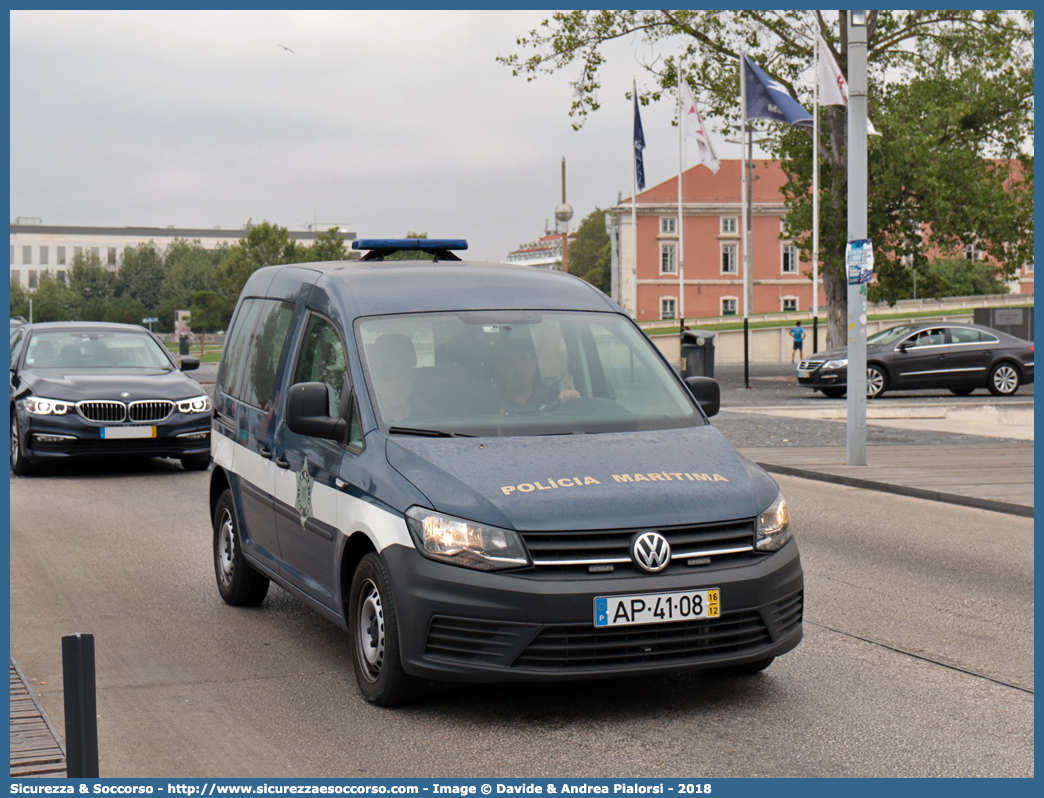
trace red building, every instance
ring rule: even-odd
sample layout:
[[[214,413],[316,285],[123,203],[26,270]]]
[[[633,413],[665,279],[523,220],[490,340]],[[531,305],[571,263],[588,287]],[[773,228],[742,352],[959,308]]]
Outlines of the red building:
[[[639,194],[636,210],[638,235],[637,264],[637,320],[710,317],[743,314],[743,260],[741,186],[741,160],[723,160],[716,175],[701,164],[684,172],[684,225],[681,238],[684,251],[679,259],[678,210],[678,180],[676,176]],[[752,197],[753,254],[751,315],[792,311],[808,312],[812,305],[811,263],[799,261],[798,247],[781,236],[785,211],[781,190],[786,180],[778,161],[757,160],[755,164]],[[631,204],[627,199],[611,211],[613,218],[607,223],[614,246],[613,291],[618,302],[633,315]],[[820,284],[819,305],[825,309],[825,295]]]

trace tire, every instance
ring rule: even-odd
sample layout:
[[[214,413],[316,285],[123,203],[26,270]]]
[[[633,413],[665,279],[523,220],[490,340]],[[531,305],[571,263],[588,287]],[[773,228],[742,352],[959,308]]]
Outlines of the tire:
[[[994,366],[989,374],[987,387],[992,395],[999,396],[1010,396],[1016,393],[1021,383],[1020,374],[1017,368],[1009,362],[1001,362]]]
[[[210,467],[211,457],[208,453],[207,455],[199,455],[187,456],[180,458],[181,463],[184,469],[191,471],[205,470]]]
[[[761,672],[769,667],[773,662],[776,657],[768,657],[763,659],[740,665],[728,666],[720,668],[714,670],[714,673],[724,676],[737,676],[750,675]]]
[[[867,398],[876,398],[883,394],[888,388],[888,378],[886,373],[879,366],[873,365],[868,365],[867,369],[866,392]]]
[[[961,396],[961,397],[970,395],[974,391],[974,387],[962,387],[960,388],[949,388],[950,392],[956,396]]]
[[[246,562],[241,547],[237,520],[231,491],[225,489],[216,505],[213,518],[214,536],[214,563],[218,591],[225,602],[234,606],[255,606],[263,601],[269,589],[269,579],[258,572]]]
[[[11,471],[17,476],[25,476],[33,473],[34,469],[24,450],[22,434],[18,422],[15,410],[12,406],[11,413],[10,459]]]
[[[402,667],[399,648],[396,610],[385,566],[377,553],[371,551],[363,557],[356,568],[349,594],[348,623],[352,660],[360,692],[369,703],[384,707],[403,705],[413,700],[420,692],[423,682],[405,672]]]
[[[820,390],[827,398],[840,398],[845,396],[847,392],[847,388],[821,388]]]

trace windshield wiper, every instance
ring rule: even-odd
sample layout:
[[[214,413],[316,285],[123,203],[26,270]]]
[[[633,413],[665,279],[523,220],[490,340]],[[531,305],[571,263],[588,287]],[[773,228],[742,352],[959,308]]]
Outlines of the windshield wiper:
[[[412,435],[430,437],[475,437],[467,434],[417,428],[413,428],[393,426],[389,427],[389,434]]]

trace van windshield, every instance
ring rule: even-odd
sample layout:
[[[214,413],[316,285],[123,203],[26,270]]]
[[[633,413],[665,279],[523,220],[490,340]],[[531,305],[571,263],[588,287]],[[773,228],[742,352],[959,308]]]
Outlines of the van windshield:
[[[508,436],[612,432],[690,427],[707,423],[687,391],[661,359],[648,339],[621,315],[594,312],[484,311],[452,313],[410,314],[363,318],[356,322],[356,334],[371,399],[381,430],[389,434]]]

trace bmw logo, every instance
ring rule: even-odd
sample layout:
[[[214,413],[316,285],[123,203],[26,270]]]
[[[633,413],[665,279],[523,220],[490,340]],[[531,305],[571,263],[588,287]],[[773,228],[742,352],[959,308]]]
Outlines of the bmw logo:
[[[132,395],[128,392],[122,392],[121,395],[122,398],[128,398]]]
[[[630,552],[633,562],[646,572],[657,573],[663,570],[671,563],[671,547],[665,537],[655,530],[646,530],[636,534],[631,542]]]

